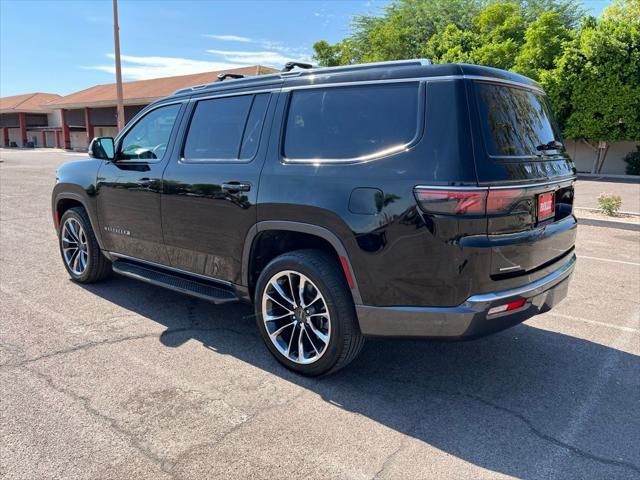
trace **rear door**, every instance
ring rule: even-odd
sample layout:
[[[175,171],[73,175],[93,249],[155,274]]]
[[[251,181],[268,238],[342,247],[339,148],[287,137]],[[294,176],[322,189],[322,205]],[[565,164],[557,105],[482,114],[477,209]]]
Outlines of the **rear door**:
[[[484,81],[470,81],[472,95],[470,106],[475,112],[474,130],[476,167],[480,186],[487,186],[487,231],[494,244],[492,259],[492,276],[500,278],[538,269],[568,253],[573,247],[575,240],[575,221],[572,215],[575,168],[563,145],[563,141],[544,92],[535,88]]]
[[[245,238],[249,230],[257,221],[256,204],[260,174],[264,160],[269,127],[276,95],[268,91],[224,93],[214,97],[198,97],[191,100],[182,132],[179,154],[166,168],[163,179],[162,216],[164,239],[171,267],[233,283],[240,283],[242,254]]]

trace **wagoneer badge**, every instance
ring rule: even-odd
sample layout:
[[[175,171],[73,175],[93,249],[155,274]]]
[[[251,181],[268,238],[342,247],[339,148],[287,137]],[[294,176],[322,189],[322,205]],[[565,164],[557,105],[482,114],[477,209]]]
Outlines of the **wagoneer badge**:
[[[104,230],[108,232],[123,235],[130,236],[130,231],[125,229],[114,227],[106,226],[105,225]]]

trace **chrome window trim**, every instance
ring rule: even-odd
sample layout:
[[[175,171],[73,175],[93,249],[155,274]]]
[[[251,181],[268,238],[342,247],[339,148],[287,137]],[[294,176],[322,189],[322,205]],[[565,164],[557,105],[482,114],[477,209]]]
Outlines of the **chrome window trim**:
[[[109,255],[115,257],[134,261],[176,272],[177,273],[185,274],[205,280],[216,282],[226,285],[230,287],[234,287],[233,283],[228,281],[212,277],[191,272],[173,267],[150,261],[127,255],[109,251]]]
[[[495,186],[445,186],[439,185],[435,186],[425,185],[418,185],[413,188],[415,189],[444,190],[470,190],[474,191],[491,190],[499,190],[519,188],[532,188],[544,186],[556,185],[560,186],[565,183],[568,185],[576,181],[576,177],[571,177],[558,180],[555,180],[537,183],[501,185]]]
[[[463,78],[468,80],[479,81],[489,83],[498,83],[537,91],[540,93],[545,94],[543,89],[537,85],[532,85],[519,82],[511,80],[498,78],[494,77],[489,77],[473,75],[464,75]]]
[[[344,158],[333,158],[329,159],[321,158],[294,158],[286,157],[284,153],[284,133],[285,135],[288,119],[288,110],[291,102],[291,98],[288,99],[282,119],[282,128],[280,136],[280,154],[281,162],[285,164],[308,164],[312,165],[327,164],[334,164],[346,165],[358,163],[364,163],[369,161],[376,160],[405,151],[417,144],[424,135],[425,129],[426,101],[426,88],[423,80],[417,79],[412,79],[409,83],[417,83],[418,87],[418,102],[419,106],[417,114],[415,134],[411,140],[404,144],[392,146],[382,150],[358,157]],[[342,86],[358,85],[359,82],[343,82]],[[359,83],[363,85],[381,83],[390,83],[385,81]]]

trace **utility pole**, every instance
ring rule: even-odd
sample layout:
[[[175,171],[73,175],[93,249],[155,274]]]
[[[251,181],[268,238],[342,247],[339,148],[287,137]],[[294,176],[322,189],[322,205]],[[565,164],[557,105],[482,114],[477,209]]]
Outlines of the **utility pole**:
[[[113,0],[114,30],[115,65],[117,98],[117,127],[119,132],[125,127],[125,118],[123,100],[123,92],[121,70],[120,48],[119,35],[118,13],[117,6],[117,0]]]

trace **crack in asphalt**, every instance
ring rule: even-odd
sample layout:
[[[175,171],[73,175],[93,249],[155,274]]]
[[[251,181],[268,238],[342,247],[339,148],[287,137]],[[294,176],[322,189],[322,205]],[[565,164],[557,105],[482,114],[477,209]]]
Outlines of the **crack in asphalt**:
[[[167,470],[163,465],[163,459],[159,457],[140,443],[134,434],[122,428],[118,425],[116,420],[102,413],[90,405],[90,399],[78,394],[70,389],[58,386],[50,376],[32,368],[22,365],[19,367],[28,372],[33,374],[44,381],[52,389],[76,401],[81,403],[86,412],[92,416],[105,422],[116,432],[127,439],[129,444],[146,458],[154,463],[165,473],[171,478],[175,478],[172,472]]]
[[[301,392],[282,403],[277,403],[263,409],[252,415],[250,415],[243,421],[233,427],[218,439],[214,441],[198,443],[190,447],[175,457],[175,459],[171,463],[170,470],[176,475],[175,470],[181,462],[197,450],[206,448],[210,446],[219,446],[231,435],[241,429],[251,424],[259,418],[262,417],[272,411],[288,406],[309,392],[304,388],[302,388]],[[242,460],[241,458],[237,458],[233,463],[234,464]],[[319,383],[319,380],[314,383]]]
[[[158,466],[161,471],[173,479],[178,478],[175,470],[182,460],[199,449],[215,445],[220,445],[233,433],[272,411],[289,405],[308,393],[307,388],[301,388],[300,392],[284,402],[275,404],[263,409],[241,421],[216,440],[211,442],[199,443],[188,448],[172,460],[156,455],[151,449],[146,447],[140,442],[135,434],[121,427],[116,419],[102,413],[91,405],[89,398],[79,394],[70,389],[57,385],[51,376],[22,364],[20,365],[12,365],[12,367],[21,369],[32,374],[41,379],[52,389],[80,403],[87,413],[96,418],[105,422],[117,433],[126,438],[129,444],[146,458]],[[145,336],[135,336],[127,339],[140,338],[145,338]],[[176,329],[171,332],[175,332],[188,329]],[[91,346],[106,344],[103,342],[94,344]]]
[[[629,469],[634,471],[640,474],[640,467],[630,462],[612,459],[594,454],[583,450],[575,446],[562,441],[540,430],[531,420],[521,413],[516,411],[492,402],[480,396],[465,392],[457,392],[431,388],[423,384],[424,388],[434,393],[457,397],[461,397],[469,399],[494,409],[508,414],[518,419],[528,427],[531,433],[542,440],[567,450],[579,456],[601,464]],[[416,384],[415,380],[407,381],[396,379],[392,379],[393,383],[407,384],[415,386]]]
[[[0,364],[0,368],[7,367],[19,367],[45,359],[89,349],[105,345],[111,345],[136,340],[148,338],[160,338],[186,332],[214,332],[218,331],[234,333],[238,335],[255,337],[255,335],[249,332],[245,332],[230,328],[224,327],[182,327],[169,330],[166,330],[159,335],[155,333],[132,335],[116,338],[110,338],[98,341],[92,341],[77,345],[69,348],[48,353],[35,357],[26,359],[19,362],[5,362]],[[4,345],[0,342],[0,348]]]
[[[375,480],[379,479],[393,462],[400,452],[406,448],[406,444],[404,440],[400,444],[397,449],[396,449],[387,456],[383,462],[380,468],[374,475],[371,480]]]

